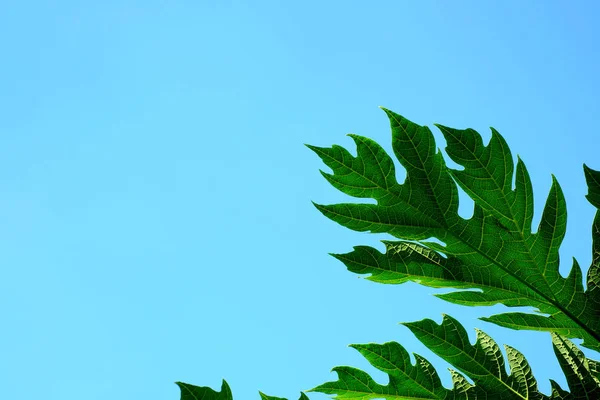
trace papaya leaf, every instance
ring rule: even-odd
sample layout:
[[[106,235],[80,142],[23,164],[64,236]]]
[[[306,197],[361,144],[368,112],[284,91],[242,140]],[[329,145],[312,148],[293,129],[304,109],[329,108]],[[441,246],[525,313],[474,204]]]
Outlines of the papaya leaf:
[[[600,376],[599,363],[593,360],[587,359],[581,351],[574,344],[564,337],[554,332],[551,333],[554,351],[559,361],[561,368],[565,374],[570,389],[584,399],[600,399]]]
[[[584,172],[588,186],[589,190],[588,194],[586,197],[590,203],[598,209],[600,209],[600,172],[592,170],[584,164]]]
[[[181,396],[180,400],[233,400],[231,389],[224,379],[222,383],[221,391],[217,392],[209,387],[201,387],[179,382],[175,382],[180,388],[181,392]],[[284,398],[269,396],[259,391],[259,394],[262,400],[288,400]],[[310,400],[302,391],[299,400]]]
[[[548,396],[538,391],[537,383],[523,354],[509,346],[505,346],[511,373],[507,373],[503,356],[496,342],[481,330],[476,329],[477,337],[475,345],[470,344],[464,327],[452,317],[445,315],[440,326],[430,319],[405,324],[416,336],[423,343],[435,353],[472,379],[475,385],[470,384],[459,372],[450,369],[453,383],[452,389],[444,388],[437,373],[428,361],[419,355],[414,353],[416,364],[412,364],[406,350],[398,343],[352,345],[376,368],[388,374],[389,383],[385,386],[375,382],[366,372],[351,367],[339,366],[333,369],[338,375],[338,381],[324,383],[308,391],[337,395],[335,399],[454,399],[501,399],[505,400],[582,399],[600,399],[600,386],[597,381],[598,363],[587,359],[568,339],[553,334],[554,349],[568,378],[568,383],[572,393],[563,390],[556,382],[552,381],[552,395]]]
[[[221,389],[220,393],[215,391],[209,387],[202,387],[196,386],[181,382],[175,382],[179,387],[181,391],[181,400],[197,400],[201,399],[204,400],[233,400],[231,389],[225,380],[223,380]]]
[[[288,400],[285,398],[275,397],[266,395],[263,393],[259,391],[259,393],[261,397],[262,400]],[[309,400],[309,398],[303,393],[301,393],[300,400]]]
[[[394,154],[406,171],[405,183],[397,183],[394,163],[384,149],[373,140],[350,133],[357,147],[356,158],[340,145],[324,148],[308,145],[334,173],[320,172],[335,188],[353,197],[375,199],[377,204],[355,204],[313,205],[327,217],[347,228],[361,232],[388,233],[400,241],[383,241],[387,249],[384,254],[371,247],[357,245],[351,253],[331,255],[344,263],[350,271],[360,274],[371,274],[367,279],[380,283],[397,284],[409,281],[436,288],[448,287],[461,290],[436,296],[452,303],[473,306],[501,304],[510,307],[532,306],[537,314],[519,313],[504,313],[481,319],[509,328],[556,332],[566,337],[584,339],[583,346],[600,352],[600,219],[598,211],[593,226],[593,260],[587,276],[587,291],[583,288],[581,268],[575,260],[566,279],[559,274],[559,247],[566,232],[566,201],[555,176],[536,233],[532,233],[533,205],[532,183],[524,163],[519,157],[515,167],[512,155],[504,138],[494,129],[488,145],[484,145],[481,136],[473,129],[459,130],[436,124],[446,139],[448,156],[465,169],[452,169],[447,166],[429,128],[418,125],[383,107],[390,121]],[[583,166],[589,190],[588,199],[597,209],[600,205],[600,172]],[[458,215],[458,185],[474,202],[473,216],[467,220]],[[426,240],[434,237],[444,245]]]
[[[369,246],[355,246],[351,253],[331,255],[343,262],[352,273],[371,275],[366,278],[379,283],[399,284],[409,281],[436,288],[452,288],[460,290],[436,296],[452,303],[473,306],[503,304],[509,307],[531,306],[537,314],[503,313],[480,319],[505,327],[551,332],[554,351],[567,380],[570,393],[551,380],[551,396],[538,392],[537,383],[523,354],[505,345],[510,373],[506,371],[504,358],[496,342],[478,328],[475,346],[470,344],[464,326],[446,314],[440,326],[430,319],[404,324],[425,346],[459,370],[449,369],[452,379],[452,389],[443,387],[437,372],[425,358],[416,353],[414,366],[407,351],[398,343],[352,345],[375,367],[388,374],[389,382],[384,386],[374,381],[366,372],[347,366],[334,367],[339,379],[308,390],[335,395],[340,399],[466,399],[488,399],[567,400],[600,399],[600,363],[587,358],[568,338],[580,338],[588,349],[600,351],[600,172],[583,165],[588,189],[587,199],[597,210],[592,229],[592,262],[587,274],[587,290],[583,289],[581,268],[575,259],[567,278],[559,274],[559,247],[566,232],[566,202],[555,176],[536,233],[532,233],[533,203],[532,185],[525,164],[518,157],[516,169],[508,145],[493,127],[491,141],[485,147],[479,134],[472,129],[460,130],[438,125],[447,140],[446,154],[465,169],[448,169],[429,129],[418,125],[384,108],[391,122],[394,154],[406,170],[407,176],[403,184],[396,182],[394,162],[374,140],[350,134],[357,146],[356,158],[340,145],[324,148],[308,145],[335,173],[320,172],[337,189],[353,197],[375,199],[378,204],[355,204],[315,205],[325,216],[353,230],[390,234],[399,240],[384,240],[385,254]],[[182,400],[232,400],[231,390],[224,380],[220,392],[179,382]],[[466,220],[458,215],[458,185],[474,202],[473,216]],[[260,393],[262,400],[286,400]],[[302,392],[299,400],[309,400]],[[443,243],[428,241],[431,237]]]

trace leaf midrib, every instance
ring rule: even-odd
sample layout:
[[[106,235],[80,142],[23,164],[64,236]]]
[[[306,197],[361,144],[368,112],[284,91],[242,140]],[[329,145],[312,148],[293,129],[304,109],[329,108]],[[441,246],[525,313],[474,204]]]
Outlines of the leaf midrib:
[[[449,234],[473,249],[478,253],[488,259],[500,269],[516,279],[544,299],[546,299],[548,305],[553,306],[565,314],[574,322],[600,342],[600,333],[597,334],[577,317],[568,310],[556,299],[556,305],[554,300],[512,272],[507,270],[504,266],[481,251],[449,230],[450,229],[446,229]],[[527,252],[529,260],[537,267],[537,264],[531,252],[531,248],[526,245],[524,234],[518,226],[513,214],[513,210],[508,201],[507,197],[503,195],[502,199],[505,203],[511,214],[510,218],[504,216],[513,223],[515,231],[519,232],[520,240]],[[413,148],[421,161],[420,153],[414,144],[412,138],[407,133],[395,116],[393,117],[399,127],[403,129]],[[493,174],[489,173],[488,169],[482,164],[480,159],[472,152],[473,157],[492,178],[498,187],[498,182],[494,179]],[[451,177],[457,180],[453,175],[451,169],[443,162],[443,168],[450,173]],[[437,200],[437,196],[434,196],[438,210],[442,212],[442,215],[445,215]],[[550,287],[544,274],[540,274],[549,289]],[[429,174],[425,173],[429,186],[433,187],[429,178]],[[549,255],[548,251],[544,265],[544,270],[547,265]],[[500,190],[500,193],[504,194],[503,190]],[[553,238],[551,244],[556,240]],[[535,235],[539,235],[538,231]],[[539,273],[539,268],[537,268]]]
[[[429,216],[425,214],[415,206],[405,201],[401,198],[401,203],[408,206],[413,210],[417,211],[431,221],[441,225],[440,227],[431,227],[435,230],[444,229],[446,233],[469,247],[506,273],[528,288],[546,301],[546,304],[555,308],[562,312],[600,343],[600,334],[597,334],[589,327],[567,309],[563,307],[561,303],[545,294],[537,288],[524,280],[514,272],[507,270],[505,266],[481,251],[481,250],[450,230],[446,218],[443,218],[443,224]],[[509,206],[508,199],[503,194],[502,199],[508,207],[511,213],[510,217],[504,216],[510,220],[515,228],[513,232],[519,232],[519,240],[525,250],[530,262],[537,267],[537,264],[529,246],[526,246],[526,242],[523,231],[519,228],[516,220],[513,214],[512,207]],[[376,187],[393,196],[398,196],[398,193],[394,193],[390,189],[397,186],[402,188],[403,186],[396,181],[394,185],[389,187],[384,187],[358,171],[351,166],[350,167],[340,162],[327,154],[322,154],[347,168],[348,168],[371,183]],[[400,123],[394,115],[393,117],[398,127],[403,130],[407,139],[413,148],[414,152],[417,156],[420,163],[424,165],[421,153],[411,137]],[[415,168],[425,172],[424,175],[430,188],[434,187],[430,178],[430,175],[425,168],[420,168],[413,166]],[[442,215],[446,215],[438,201],[438,196],[432,196],[437,209]],[[442,158],[442,170],[447,171],[453,180],[457,180],[453,175],[452,170],[444,163]],[[390,226],[393,228],[401,226],[396,224],[378,222],[378,224]],[[544,281],[549,288],[548,283],[545,276],[541,274]],[[365,146],[369,151],[373,156],[373,153],[369,147]],[[441,240],[445,240],[442,236],[437,238]],[[478,162],[482,165],[478,158],[474,157]],[[547,265],[547,259],[549,253],[546,256],[546,260],[545,264]],[[383,171],[380,165],[378,165],[380,171]],[[407,170],[407,180],[409,177],[409,173]],[[358,151],[357,156],[352,158],[359,158]],[[497,184],[496,180],[492,178],[495,183]],[[333,214],[337,213],[329,210]],[[372,157],[376,160],[378,157]],[[384,180],[387,186],[387,180]],[[438,154],[434,153],[433,157]],[[499,191],[504,194],[502,190]],[[382,176],[385,176],[382,172]],[[357,220],[361,222],[365,221]],[[540,274],[538,267],[538,273]]]
[[[600,343],[600,334],[596,333],[575,315],[568,310],[562,303],[555,299],[550,297],[543,292],[522,279],[514,273],[506,269],[504,265],[499,263],[494,259],[490,257],[460,237],[449,231],[450,235],[461,241],[464,244],[475,250],[481,255],[488,259],[503,271],[512,276],[524,285],[536,293],[542,298],[545,299],[547,304],[559,310],[575,323],[580,326],[583,331],[587,332]],[[538,273],[542,278],[549,289],[551,287],[544,274],[540,273],[540,269],[533,256],[532,251],[532,247],[527,246],[527,242],[523,232],[519,227],[517,222],[513,214],[513,209],[509,206],[511,213],[510,218],[503,214],[506,218],[512,222],[514,229],[511,233],[518,232],[521,245],[526,251],[529,260],[536,268]],[[544,263],[544,270],[548,264],[548,258],[551,252],[547,252]],[[502,196],[503,201],[508,205],[508,200],[506,196]],[[550,246],[551,248],[556,239],[553,236]],[[453,170],[446,168],[449,173],[453,176]],[[539,231],[530,236],[539,235]],[[477,159],[478,163],[481,160]],[[537,242],[534,239],[533,243]]]

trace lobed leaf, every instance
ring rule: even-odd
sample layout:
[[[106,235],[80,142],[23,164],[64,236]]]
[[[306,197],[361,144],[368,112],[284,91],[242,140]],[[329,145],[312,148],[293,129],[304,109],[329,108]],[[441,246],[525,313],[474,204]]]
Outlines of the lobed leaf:
[[[600,352],[600,218],[597,213],[593,228],[593,261],[587,276],[587,290],[583,289],[581,268],[575,260],[568,276],[564,279],[559,272],[559,248],[566,232],[566,202],[558,181],[552,175],[552,184],[536,234],[532,233],[533,193],[531,181],[524,163],[519,158],[515,167],[510,149],[501,135],[493,128],[489,145],[484,145],[480,135],[472,129],[460,130],[436,124],[447,141],[446,152],[450,158],[465,169],[459,170],[448,168],[428,127],[420,126],[383,107],[390,120],[394,154],[406,171],[406,181],[400,185],[396,180],[394,163],[384,149],[371,139],[351,134],[357,148],[356,158],[340,146],[325,148],[308,145],[333,172],[321,174],[337,189],[353,197],[375,199],[377,204],[353,204],[315,205],[325,216],[346,227],[360,232],[387,233],[401,240],[384,242],[387,251],[383,254],[369,246],[358,246],[349,254],[331,254],[344,263],[350,271],[360,274],[371,274],[367,279],[381,283],[396,284],[412,281],[435,288],[447,287],[461,290],[436,296],[453,303],[472,306],[502,304],[511,307],[532,306],[538,314],[506,313],[494,315],[483,320],[514,329],[556,331],[567,337],[584,339],[583,345]],[[589,190],[588,199],[597,209],[600,205],[600,173],[583,165]],[[458,185],[474,202],[474,215],[468,220],[458,216]],[[435,238],[445,244],[425,241],[429,238]]]
[[[201,399],[204,400],[233,400],[231,389],[225,380],[223,380],[221,389],[220,393],[215,391],[209,387],[202,387],[196,386],[181,382],[175,382],[179,387],[181,391],[181,400],[197,400]]]
[[[506,371],[504,358],[497,344],[479,328],[475,345],[470,345],[465,328],[456,320],[446,314],[440,326],[430,319],[405,324],[429,349],[461,371],[450,369],[452,389],[443,387],[436,371],[426,359],[416,353],[414,366],[406,350],[398,343],[352,345],[374,366],[389,375],[388,385],[377,384],[366,372],[347,366],[334,367],[339,379],[309,390],[335,395],[340,399],[529,399],[600,399],[600,363],[587,358],[568,338],[582,338],[584,346],[600,352],[600,173],[584,165],[589,201],[597,210],[592,229],[592,262],[587,274],[587,290],[583,289],[581,268],[575,259],[566,279],[559,274],[559,248],[566,231],[566,206],[563,193],[555,177],[536,233],[532,233],[533,193],[531,181],[524,163],[518,157],[516,169],[506,141],[493,127],[489,144],[485,146],[479,134],[472,129],[460,130],[438,125],[447,142],[446,152],[463,170],[448,169],[428,127],[420,126],[384,108],[391,122],[394,154],[406,170],[407,176],[403,185],[396,182],[394,162],[377,143],[365,137],[350,135],[357,147],[357,157],[338,145],[326,149],[308,145],[334,173],[320,172],[337,189],[353,197],[375,199],[377,204],[356,204],[314,205],[327,217],[353,230],[390,234],[400,240],[384,241],[386,253],[367,246],[356,246],[351,253],[331,255],[344,263],[351,272],[370,275],[367,279],[380,283],[399,284],[409,281],[436,288],[447,287],[461,290],[436,296],[452,303],[473,306],[503,304],[509,307],[532,306],[537,314],[515,312],[498,314],[481,319],[504,327],[551,332],[554,351],[572,392],[565,391],[552,379],[550,397],[540,393],[528,362],[520,351],[505,345],[510,373]],[[224,380],[220,392],[179,382],[182,400],[232,400],[231,390]],[[458,189],[456,184],[474,200],[474,214],[467,221],[458,215]],[[260,393],[263,400],[285,400]],[[435,238],[444,243],[430,242],[428,238]],[[471,378],[475,384],[470,384],[462,373]],[[302,392],[300,400],[309,400]]]
[[[564,337],[556,333],[551,333],[554,351],[559,361],[561,368],[565,374],[569,386],[577,399],[600,399],[600,378],[599,363],[593,360],[587,359],[581,351],[574,344]]]
[[[179,382],[175,382],[180,388],[181,392],[181,396],[180,400],[233,400],[231,389],[225,380],[223,379],[221,391],[217,392],[209,387],[201,387]],[[269,396],[259,391],[259,394],[262,400],[288,400],[284,398]],[[310,400],[302,391],[299,400]]]
[[[430,319],[404,324],[429,348],[436,354],[453,365],[461,372],[472,379],[475,384],[471,384],[460,373],[450,369],[453,383],[451,390],[442,386],[438,374],[428,361],[419,355],[414,353],[416,364],[412,364],[406,350],[398,343],[350,345],[363,355],[372,366],[386,373],[389,379],[387,386],[377,383],[365,372],[355,368],[343,366],[333,368],[338,375],[338,381],[325,383],[309,390],[334,395],[336,399],[457,399],[517,399],[521,400],[548,399],[591,399],[600,398],[600,388],[594,379],[598,372],[598,363],[585,358],[568,339],[555,335],[553,341],[556,354],[562,362],[563,370],[570,373],[568,384],[573,393],[566,392],[553,380],[551,397],[539,392],[536,381],[523,354],[509,346],[505,346],[511,374],[507,374],[504,358],[497,343],[482,331],[477,329],[477,339],[475,345],[470,344],[464,327],[452,317],[445,315],[440,326]]]

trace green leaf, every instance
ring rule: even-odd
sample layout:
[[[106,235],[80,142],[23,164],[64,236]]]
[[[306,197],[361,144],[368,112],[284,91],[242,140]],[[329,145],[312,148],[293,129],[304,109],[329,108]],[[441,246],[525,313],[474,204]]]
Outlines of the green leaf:
[[[209,387],[201,387],[188,384],[181,382],[175,382],[180,387],[181,393],[181,400],[233,400],[232,394],[229,386],[224,379],[223,381],[220,393],[215,391]]]
[[[461,373],[451,370],[453,383],[452,390],[442,386],[438,374],[428,361],[415,353],[416,365],[412,364],[406,350],[398,343],[350,345],[356,349],[376,368],[388,374],[389,382],[386,386],[377,383],[365,372],[355,368],[343,366],[332,369],[338,374],[338,381],[328,382],[309,390],[329,394],[335,394],[337,399],[374,399],[378,398],[395,399],[545,399],[561,398],[556,396],[562,392],[563,398],[576,399],[569,393],[559,388],[555,389],[557,394],[549,397],[538,391],[537,384],[526,359],[521,353],[509,346],[505,346],[507,352],[511,375],[506,372],[504,359],[498,345],[484,332],[477,330],[477,340],[474,346],[470,344],[464,327],[456,320],[449,316],[445,315],[441,326],[429,319],[411,323],[404,323],[427,347],[472,379],[475,385],[471,385]]]
[[[600,173],[584,165],[589,201],[597,210],[592,229],[592,262],[587,274],[587,290],[583,286],[581,269],[576,259],[566,279],[559,274],[559,248],[566,231],[566,206],[563,194],[555,176],[536,233],[532,233],[533,193],[531,181],[524,163],[518,158],[516,169],[507,143],[493,127],[491,141],[485,146],[479,134],[472,129],[460,130],[438,125],[448,144],[446,152],[463,170],[448,169],[430,131],[384,108],[391,122],[394,154],[408,174],[403,184],[396,182],[394,161],[375,141],[356,135],[350,135],[357,147],[357,157],[338,145],[326,149],[308,145],[335,173],[320,172],[337,189],[353,197],[375,199],[377,204],[356,204],[314,205],[327,217],[353,230],[392,234],[397,240],[385,240],[386,253],[367,246],[356,246],[351,253],[331,255],[344,263],[351,272],[371,275],[366,278],[379,283],[398,284],[410,281],[437,288],[452,288],[460,290],[436,296],[452,303],[473,306],[505,305],[509,307],[531,306],[537,314],[517,312],[496,314],[482,319],[504,327],[552,332],[553,349],[566,376],[570,393],[551,380],[551,397],[540,393],[528,362],[520,351],[505,345],[510,373],[506,371],[504,358],[497,344],[479,328],[475,345],[471,345],[465,330],[457,320],[445,314],[441,326],[429,319],[405,324],[429,349],[461,371],[450,369],[452,389],[444,388],[432,364],[416,353],[414,366],[406,350],[398,343],[352,345],[374,366],[388,375],[388,385],[377,384],[366,372],[347,366],[334,367],[339,379],[309,390],[335,395],[340,399],[503,399],[544,399],[559,400],[600,399],[600,363],[587,358],[568,338],[582,338],[584,346],[600,352]],[[229,387],[224,380],[221,392],[177,382],[182,392],[182,400],[232,399]],[[474,202],[473,216],[467,220],[458,215],[458,185]],[[282,400],[259,392],[263,400]],[[465,375],[471,378],[474,384],[467,382]],[[302,392],[300,400],[309,400]]]
[[[398,343],[371,344],[353,345],[369,362],[374,367],[388,375],[389,383],[384,386],[374,381],[366,372],[347,366],[339,366],[331,370],[338,374],[338,381],[324,383],[308,391],[335,395],[337,399],[453,399],[516,399],[520,400],[549,399],[600,399],[600,363],[588,359],[565,337],[553,333],[553,347],[567,378],[571,393],[564,390],[555,382],[551,380],[552,392],[550,397],[538,391],[537,383],[523,354],[509,346],[505,346],[510,374],[506,370],[503,356],[496,342],[481,330],[476,329],[477,337],[475,345],[470,344],[464,327],[452,317],[445,314],[441,326],[429,319],[411,323],[404,323],[418,339],[435,353],[472,379],[475,384],[471,385],[461,374],[451,369],[452,389],[443,387],[437,372],[425,358],[414,354],[417,363],[413,365],[406,350]]]
[[[525,164],[519,158],[515,167],[509,147],[500,134],[493,128],[489,145],[484,145],[480,135],[472,129],[460,130],[438,125],[447,142],[446,152],[452,160],[464,168],[460,170],[448,168],[428,127],[420,126],[389,110],[383,109],[389,117],[392,130],[392,150],[407,173],[403,184],[397,183],[394,163],[384,149],[371,139],[351,134],[357,148],[356,158],[339,145],[325,148],[308,145],[333,172],[321,174],[337,189],[353,197],[375,199],[377,204],[353,204],[315,205],[325,216],[346,227],[360,232],[387,233],[400,240],[384,242],[387,251],[383,254],[368,246],[358,246],[350,253],[332,255],[343,262],[350,271],[360,274],[372,274],[367,279],[381,283],[396,284],[412,281],[435,288],[449,287],[461,290],[436,296],[453,303],[472,306],[502,304],[511,307],[531,306],[537,314],[505,313],[494,315],[484,320],[509,328],[557,331],[566,337],[584,339],[583,345],[600,352],[600,217],[596,216],[592,233],[594,258],[587,277],[587,291],[583,288],[581,268],[575,260],[568,276],[564,279],[559,272],[559,248],[566,231],[566,205],[563,193],[556,179],[552,175],[552,185],[536,233],[532,233],[533,203],[533,189]],[[588,199],[597,208],[600,204],[600,173],[583,166],[589,189]],[[458,216],[458,185],[474,202],[474,214],[469,220]],[[430,242],[428,238],[435,238],[443,243]]]
[[[587,294],[589,306],[598,319],[600,319],[600,210],[597,210],[593,221],[592,232],[592,261],[587,274]],[[584,171],[586,180],[588,187],[588,193],[587,198],[594,207],[600,209],[600,171],[595,171],[591,169],[584,164]]]
[[[598,209],[600,209],[600,171],[594,171],[584,164],[583,166],[585,175],[586,181],[588,185],[588,195],[585,196],[591,204]]]
[[[577,394],[577,398],[586,399],[600,399],[600,378],[599,363],[595,361],[587,359],[581,351],[571,342],[567,338],[555,333],[551,333],[554,351],[559,361],[561,367],[566,376],[567,382],[572,392]]]
[[[188,384],[181,382],[175,382],[180,388],[181,392],[181,396],[180,400],[233,400],[231,389],[225,380],[223,380],[220,393],[215,391],[209,387],[201,387]],[[259,391],[259,394],[262,400],[288,400],[284,398],[269,396]],[[300,400],[309,400],[309,398],[301,391]]]
[[[263,393],[259,391],[259,395],[260,394],[262,400],[288,400],[285,398],[275,397],[266,395]],[[300,399],[301,400],[309,400],[309,399],[305,394],[301,392]]]

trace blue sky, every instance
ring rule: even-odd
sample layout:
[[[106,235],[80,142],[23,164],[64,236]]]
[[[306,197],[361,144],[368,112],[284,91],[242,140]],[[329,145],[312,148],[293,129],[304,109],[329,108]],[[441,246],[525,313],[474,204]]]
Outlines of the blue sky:
[[[258,392],[297,400],[299,392],[338,378],[330,368],[345,364],[366,370],[380,383],[387,384],[387,375],[373,368],[347,344],[394,341],[429,359],[438,369],[445,386],[451,385],[447,366],[398,323],[431,318],[439,323],[444,312],[460,320],[474,343],[476,327],[525,353],[543,392],[549,394],[549,377],[566,386],[546,333],[510,331],[476,319],[505,309],[458,307],[431,296],[439,291],[414,284],[382,285],[358,278],[327,253],[346,253],[356,245],[370,245],[382,250],[385,236],[353,232],[325,218],[310,203],[357,202],[330,186],[317,170],[330,171],[303,143],[326,147],[337,143],[356,153],[348,132],[371,137],[391,153],[390,125],[381,105],[433,130],[440,149],[446,146],[434,123],[477,130],[488,140],[493,125],[527,165],[534,185],[537,226],[554,172],[566,195],[569,227],[561,252],[563,275],[575,256],[586,273],[591,257],[590,228],[594,210],[587,200],[582,163],[600,170],[596,155],[600,141],[595,122],[600,112],[599,3],[582,1],[571,4],[557,1],[456,2],[260,1],[152,1],[54,2],[25,0],[0,4],[0,111],[0,233],[2,329],[0,333],[0,398],[61,400],[88,399],[179,400],[178,380],[219,390],[223,377],[230,384],[235,399],[259,399]],[[310,399],[326,399],[327,395],[311,393]]]

